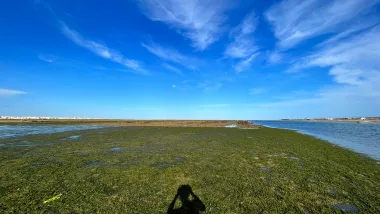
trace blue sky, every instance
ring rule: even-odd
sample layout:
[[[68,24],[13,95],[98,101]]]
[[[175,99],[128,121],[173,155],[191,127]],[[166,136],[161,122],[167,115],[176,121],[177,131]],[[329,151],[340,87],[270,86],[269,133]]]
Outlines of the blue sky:
[[[140,0],[85,1],[81,0],[30,0],[23,3],[16,1],[3,1],[0,13],[0,115],[29,116],[47,116],[144,119],[266,119],[320,117],[380,116],[380,5],[378,0],[357,0],[353,1],[327,0],[238,1],[232,0]]]

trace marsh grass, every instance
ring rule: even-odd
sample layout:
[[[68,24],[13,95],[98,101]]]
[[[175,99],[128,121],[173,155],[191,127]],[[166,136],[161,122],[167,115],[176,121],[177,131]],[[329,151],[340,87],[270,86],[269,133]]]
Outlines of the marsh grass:
[[[364,213],[380,213],[380,165],[374,160],[315,138],[287,130],[263,128],[258,129],[163,127],[119,127],[41,135],[34,135],[0,140],[0,155],[0,213],[97,213],[165,213],[180,184],[190,184],[194,191],[206,206],[206,213],[318,213],[322,212],[339,213],[340,209],[354,206]],[[81,136],[72,140],[70,136]]]

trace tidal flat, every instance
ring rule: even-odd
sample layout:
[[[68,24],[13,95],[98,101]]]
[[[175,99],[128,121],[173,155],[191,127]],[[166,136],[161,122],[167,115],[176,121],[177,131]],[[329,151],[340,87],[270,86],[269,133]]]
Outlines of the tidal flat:
[[[88,130],[79,130],[49,134],[40,134],[0,139],[0,213],[165,213],[179,186],[183,184],[190,184],[195,194],[205,203],[207,213],[339,213],[343,212],[380,213],[380,164],[373,159],[318,139],[289,130],[266,128],[250,129],[199,127],[134,127],[112,127]]]

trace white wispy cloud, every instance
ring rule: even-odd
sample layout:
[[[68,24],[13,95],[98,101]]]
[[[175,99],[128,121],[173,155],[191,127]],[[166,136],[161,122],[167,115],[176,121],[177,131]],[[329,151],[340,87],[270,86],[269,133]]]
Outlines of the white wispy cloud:
[[[328,39],[317,45],[319,47],[326,45],[333,44],[333,43],[343,39],[348,38],[353,35],[362,31],[365,31],[372,27],[376,25],[380,22],[378,17],[376,18],[371,17],[371,18],[366,19],[357,21],[357,22],[348,28],[336,35]]]
[[[259,49],[256,45],[252,35],[256,28],[257,22],[256,18],[254,13],[249,13],[244,19],[237,27],[232,30],[231,35],[233,39],[233,40],[227,47],[224,53],[225,57],[236,58],[245,58],[251,55]]]
[[[355,22],[358,17],[362,17],[371,13],[371,10],[380,0],[360,0],[352,1],[330,0],[283,0],[283,1],[271,7],[265,14],[268,21],[273,25],[273,29],[276,37],[279,41],[279,46],[285,49],[293,47],[302,41],[309,38],[329,33],[340,32],[344,29],[362,27]]]
[[[223,85],[224,84],[220,82],[216,82],[202,81],[204,82],[199,82],[197,86],[197,87],[202,89],[205,92],[215,92],[219,90]]]
[[[234,64],[234,68],[237,72],[241,72],[251,67],[251,65],[253,61],[259,54],[260,53],[255,53],[253,54],[247,58],[239,62],[235,65]]]
[[[307,96],[292,96],[288,98],[270,102],[252,104],[244,107],[249,111],[254,112],[259,115],[268,115],[265,117],[280,118],[324,117],[340,117],[365,116],[378,115],[380,107],[380,85],[378,86],[374,84],[364,84],[362,85],[338,85],[325,87],[313,92],[309,92]],[[379,83],[380,75],[378,75],[374,81],[375,82]]]
[[[301,72],[313,67],[318,67],[327,69],[328,73],[332,78],[333,84],[324,86],[318,90],[309,92],[303,91],[293,93],[289,96],[281,97],[279,101],[275,101],[267,103],[261,103],[252,107],[253,111],[264,113],[272,109],[277,109],[278,115],[287,115],[297,117],[301,114],[305,117],[336,117],[370,115],[374,115],[379,114],[380,104],[380,26],[376,26],[376,21],[367,21],[360,26],[352,23],[339,33],[334,35],[316,46],[308,55],[298,60],[288,72]],[[301,111],[307,108],[307,112]]]
[[[224,22],[225,22],[226,18],[224,14],[228,9],[232,7],[233,2],[228,0],[205,0],[201,1],[197,0],[189,0],[185,1],[173,0],[140,0],[140,5],[145,15],[154,21],[157,21],[165,23],[174,28],[182,35],[183,35],[191,40],[194,48],[198,50],[203,50],[213,43],[218,40],[221,35]]]
[[[75,19],[77,18],[70,13],[66,12],[64,14],[69,17],[73,19]]]
[[[329,42],[325,42],[309,55],[300,60],[294,66],[292,71],[301,71],[313,67],[319,67],[328,69],[328,73],[332,78],[334,84],[319,90],[307,98],[305,96],[277,102],[270,104],[274,107],[288,106],[295,109],[301,109],[312,103],[310,111],[320,112],[320,115],[341,115],[357,115],[359,111],[363,114],[379,114],[380,104],[380,26],[360,31],[360,33],[347,35],[343,37],[339,34],[332,38]]]
[[[249,94],[254,95],[261,94],[267,91],[265,90],[267,89],[261,88],[253,88],[249,90]]]
[[[53,55],[49,54],[39,54],[38,57],[40,60],[50,63],[54,63],[52,62],[56,61],[57,57]]]
[[[285,55],[276,51],[274,51],[270,53],[269,54],[267,59],[269,63],[273,64],[277,64],[283,61],[284,56]]]
[[[197,59],[193,57],[187,56],[174,49],[169,47],[165,47],[159,44],[155,43],[151,41],[152,42],[146,43],[141,43],[141,45],[145,48],[151,53],[155,55],[165,61],[173,62],[193,70],[197,68],[197,65],[201,63],[200,60]]]
[[[380,27],[376,27],[369,30],[332,44],[329,43],[310,55],[306,57],[294,66],[294,69],[300,70],[306,68],[317,66],[330,68],[329,73],[337,83],[342,83],[354,85],[367,84],[371,83],[380,72]]]
[[[141,64],[139,61],[127,58],[124,56],[118,51],[111,49],[105,45],[99,43],[91,40],[85,39],[82,35],[75,31],[69,28],[65,23],[61,22],[60,21],[60,26],[62,33],[76,44],[89,50],[97,55],[101,57],[112,61],[120,64],[140,74],[146,74],[150,73],[147,70],[143,69]]]
[[[183,72],[177,68],[169,64],[165,63],[163,63],[162,66],[169,70],[170,70],[182,76],[183,76]]]
[[[0,88],[0,97],[7,97],[11,96],[20,95],[27,94],[27,92],[17,90],[13,90],[9,89]]]
[[[179,63],[185,59],[186,57],[182,54],[180,53],[176,50],[166,47],[164,47],[158,44],[152,42],[149,44],[141,43],[142,46],[148,50],[148,51],[164,60],[169,61],[176,62],[174,63]]]
[[[230,36],[232,37],[232,41],[227,47],[224,53],[224,56],[230,58],[241,59],[238,63],[234,65],[235,70],[239,72],[243,71],[249,68],[252,64],[253,60],[258,54],[258,47],[254,39],[253,33],[255,32],[257,23],[257,19],[254,13],[252,12],[247,15],[239,25],[232,30]]]

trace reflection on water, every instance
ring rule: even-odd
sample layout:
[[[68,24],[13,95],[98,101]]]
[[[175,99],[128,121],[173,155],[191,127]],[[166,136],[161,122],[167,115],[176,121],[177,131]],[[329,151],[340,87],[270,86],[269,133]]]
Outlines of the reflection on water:
[[[79,139],[80,136],[78,135],[72,135],[74,136],[69,136],[68,139],[76,140]]]
[[[14,137],[26,135],[37,134],[44,134],[68,131],[83,130],[100,128],[104,128],[102,126],[98,126],[76,125],[0,125],[0,139]]]
[[[293,121],[252,121],[253,123],[269,127],[296,130],[302,133],[314,136],[331,142],[340,146],[348,148],[361,153],[366,154],[370,156],[375,158],[380,159],[380,123],[363,124],[348,122],[315,122]]]
[[[110,148],[109,151],[120,151],[123,149],[118,147],[112,147],[114,148]]]
[[[345,212],[351,212],[355,213],[359,212],[359,210],[355,205],[347,204],[334,204],[336,205],[331,206],[335,209]]]
[[[90,161],[92,162],[88,162],[87,161],[86,166],[90,167],[91,166],[100,166],[105,164],[105,162],[103,161]]]

